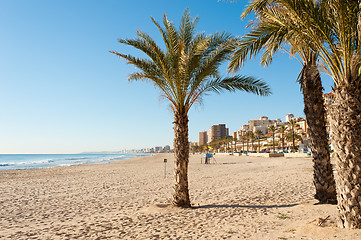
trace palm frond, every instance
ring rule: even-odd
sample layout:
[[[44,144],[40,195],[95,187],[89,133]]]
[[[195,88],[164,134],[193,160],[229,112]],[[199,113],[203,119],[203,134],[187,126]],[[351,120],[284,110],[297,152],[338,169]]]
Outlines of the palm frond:
[[[208,36],[204,33],[195,34],[195,28],[198,22],[198,18],[191,19],[189,10],[186,10],[182,18],[178,30],[164,13],[162,25],[151,18],[162,36],[165,47],[164,51],[147,33],[137,31],[137,39],[119,39],[120,43],[131,46],[146,54],[147,58],[140,58],[114,51],[110,52],[124,59],[130,64],[135,66],[141,71],[130,74],[128,78],[131,81],[151,81],[162,91],[165,98],[170,100],[173,110],[180,113],[187,113],[192,105],[202,99],[202,95],[211,92],[234,91],[239,90],[266,96],[271,93],[268,86],[262,81],[248,77],[238,76],[227,78],[220,78],[219,68],[223,62],[230,59],[236,45],[237,39],[230,34],[224,32],[212,34]]]
[[[262,96],[268,96],[272,93],[269,86],[263,81],[259,79],[256,79],[252,77],[249,77],[237,75],[236,76],[223,78],[218,78],[209,82],[205,87],[206,91],[210,91],[218,93],[220,93],[224,91],[234,92],[237,90],[243,91],[249,93],[253,93]]]

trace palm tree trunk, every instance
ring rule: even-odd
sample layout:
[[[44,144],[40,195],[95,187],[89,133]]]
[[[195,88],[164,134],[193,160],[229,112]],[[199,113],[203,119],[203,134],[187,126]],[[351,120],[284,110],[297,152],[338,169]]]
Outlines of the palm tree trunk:
[[[294,129],[292,129],[292,149],[293,147],[292,152],[295,153],[295,136]]]
[[[260,138],[258,138],[259,150],[260,153]]]
[[[275,138],[273,133],[273,153],[275,153]]]
[[[337,195],[339,215],[339,219],[338,223],[339,227],[348,228],[361,228],[361,147],[361,89],[360,82],[357,84],[349,84],[352,86],[340,87],[335,89],[335,102],[331,109],[331,119],[332,143],[335,149],[336,163],[336,168],[337,172],[336,177]]]
[[[174,144],[175,166],[175,182],[173,198],[173,205],[180,207],[191,207],[189,196],[188,183],[188,173],[189,153],[188,130],[188,118],[187,114],[183,114],[175,113],[174,130],[175,137],[174,138]]]
[[[324,104],[321,78],[316,65],[316,57],[304,65],[301,75],[300,81],[302,88],[304,99],[304,112],[306,116],[308,127],[308,131],[310,142],[310,147],[313,155],[314,175],[313,181],[316,189],[316,193],[314,197],[322,203],[331,203],[336,204],[336,188],[330,157],[327,133],[326,128],[326,114]]]

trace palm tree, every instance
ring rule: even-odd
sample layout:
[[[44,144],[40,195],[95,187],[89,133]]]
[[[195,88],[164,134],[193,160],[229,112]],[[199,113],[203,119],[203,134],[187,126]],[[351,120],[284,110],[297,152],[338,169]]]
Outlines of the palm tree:
[[[297,139],[297,141],[301,141],[302,139],[301,134],[300,136],[297,132],[290,130],[291,131],[287,132],[286,137],[285,135],[286,140],[292,143],[296,141]],[[293,149],[297,149],[294,147],[292,149],[292,152],[296,152],[294,151],[293,150]]]
[[[333,146],[335,150],[337,178],[337,198],[339,213],[338,226],[348,228],[361,228],[361,205],[359,204],[361,171],[360,165],[361,159],[361,141],[359,137],[361,133],[361,113],[361,68],[361,17],[360,13],[361,5],[361,1],[347,1],[343,0],[325,1],[304,0],[295,2],[289,1],[281,6],[291,14],[295,24],[293,24],[295,31],[306,40],[312,42],[319,53],[319,57],[325,69],[333,79],[334,83],[333,89],[335,94],[334,102],[330,108],[331,126]]]
[[[263,134],[264,133],[260,130],[256,130],[256,133],[255,133],[258,139],[258,143],[259,151],[260,153],[260,139]]]
[[[241,135],[242,145],[242,153],[244,153],[244,142],[246,138],[246,137],[244,134],[242,137]]]
[[[205,33],[195,34],[195,28],[199,19],[191,19],[189,10],[185,10],[178,30],[164,13],[163,22],[164,27],[151,18],[161,34],[166,48],[165,50],[161,49],[149,35],[141,31],[137,31],[137,39],[119,39],[120,43],[134,47],[145,54],[148,58],[141,58],[113,51],[112,52],[138,68],[140,71],[129,75],[129,80],[143,80],[153,82],[155,86],[161,90],[162,96],[170,101],[174,117],[174,129],[175,181],[174,192],[172,202],[174,206],[185,207],[191,207],[189,196],[188,180],[189,145],[188,140],[188,113],[193,104],[200,101],[203,95],[210,92],[220,93],[224,91],[234,92],[238,90],[266,96],[272,93],[265,82],[249,77],[241,76],[221,77],[219,70],[220,65],[229,58],[232,51],[230,47],[237,41],[228,33],[218,33],[207,36]]]
[[[275,53],[280,50],[284,50],[293,56],[298,55],[301,59],[300,61],[303,66],[298,80],[301,85],[302,92],[304,97],[304,110],[309,128],[310,146],[312,152],[314,167],[314,183],[316,190],[315,198],[322,203],[336,203],[336,188],[330,160],[329,148],[326,127],[326,114],[323,99],[322,83],[317,65],[317,60],[320,53],[314,41],[308,37],[305,37],[302,31],[296,28],[305,23],[309,17],[307,14],[297,18],[292,14],[300,12],[300,6],[306,7],[311,4],[312,0],[301,0],[296,2],[289,0],[254,0],[242,14],[243,18],[253,11],[256,15],[258,20],[253,23],[251,31],[242,38],[232,59],[229,69],[235,71],[244,63],[248,56],[251,58],[257,54],[262,50],[264,50],[261,62],[266,65],[270,64]],[[289,46],[288,51],[284,48]],[[316,31],[309,34],[315,34]]]
[[[247,146],[247,155],[249,151],[249,145],[248,145],[250,138],[250,132],[248,132],[245,134],[245,138]]]
[[[270,126],[268,129],[271,134],[272,134],[273,144],[273,153],[275,153],[275,134],[276,130],[275,126]]]
[[[297,122],[293,119],[292,119],[288,122],[288,126],[290,133],[290,134],[292,141],[292,151],[294,154],[295,150],[295,139],[296,141],[295,131],[297,126]]]
[[[255,135],[252,131],[249,136],[251,141],[252,151],[253,153],[254,149],[254,144],[253,144],[255,139]]]
[[[286,127],[283,125],[279,127],[278,130],[278,131],[281,135],[282,146],[282,150],[284,153],[284,143],[285,135]]]
[[[312,24],[325,34],[322,37],[310,36],[314,42],[316,42],[323,62],[334,81],[334,86],[335,100],[333,105],[330,109],[332,137],[336,157],[337,183],[337,193],[339,216],[338,226],[348,228],[361,228],[360,182],[361,176],[361,170],[360,166],[361,158],[361,142],[360,138],[361,130],[361,73],[361,31],[361,1],[340,1],[331,1],[321,9],[316,9],[325,17],[318,21]],[[314,27],[306,29],[311,32]]]

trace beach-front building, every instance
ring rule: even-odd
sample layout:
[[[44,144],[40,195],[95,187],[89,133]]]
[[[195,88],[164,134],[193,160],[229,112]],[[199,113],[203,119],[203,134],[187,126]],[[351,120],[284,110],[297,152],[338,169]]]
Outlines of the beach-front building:
[[[256,132],[258,130],[262,131],[263,135],[264,134],[268,133],[268,128],[271,126],[275,126],[275,127],[279,126],[283,124],[281,120],[280,119],[272,120],[265,116],[263,116],[258,119],[248,121],[249,128],[252,132]]]
[[[216,125],[213,125],[208,131],[200,132],[199,133],[199,146],[205,145],[208,143],[212,142],[212,141],[217,139],[222,138],[229,136],[229,129],[225,127],[227,126],[224,124],[220,124]]]
[[[232,134],[233,138],[238,138],[238,132],[237,131],[232,133],[234,134],[233,135]]]
[[[199,146],[206,145],[208,142],[208,132],[206,131],[202,132],[199,132],[199,143],[198,141]]]
[[[286,115],[285,118],[286,122],[288,122],[295,117],[294,116],[292,113],[290,113]]]
[[[220,124],[216,125],[213,125],[211,128],[210,141],[214,141],[213,140],[229,136],[229,129],[225,127],[227,126],[224,124]]]

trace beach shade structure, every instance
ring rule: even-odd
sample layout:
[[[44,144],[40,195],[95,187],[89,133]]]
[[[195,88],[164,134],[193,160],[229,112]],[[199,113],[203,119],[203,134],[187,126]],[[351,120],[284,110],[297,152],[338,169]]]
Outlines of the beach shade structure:
[[[135,66],[139,71],[129,75],[129,81],[145,81],[152,82],[160,91],[162,97],[169,100],[174,117],[174,139],[175,173],[175,183],[172,204],[179,207],[191,207],[189,196],[188,181],[189,148],[188,131],[188,112],[193,105],[200,102],[205,94],[212,92],[221,93],[225,91],[234,92],[239,90],[264,96],[270,95],[271,91],[267,84],[261,80],[250,77],[237,75],[229,76],[221,76],[219,69],[220,65],[229,58],[237,39],[228,33],[218,33],[207,35],[203,32],[196,34],[195,29],[199,18],[191,19],[189,10],[186,10],[182,18],[178,30],[165,13],[163,19],[163,26],[151,18],[162,37],[165,49],[161,48],[148,34],[138,30],[136,39],[120,39],[119,43],[136,48],[146,55],[145,59],[113,51],[111,52]]]

